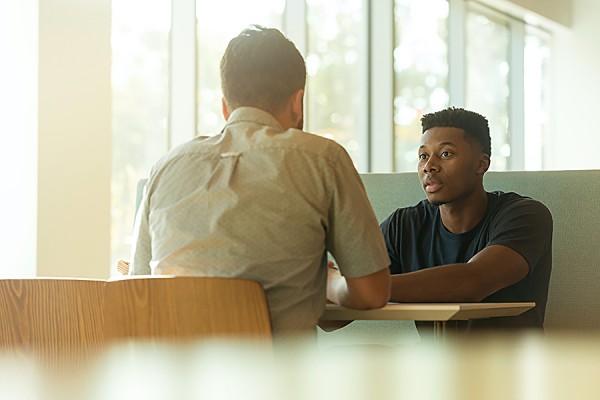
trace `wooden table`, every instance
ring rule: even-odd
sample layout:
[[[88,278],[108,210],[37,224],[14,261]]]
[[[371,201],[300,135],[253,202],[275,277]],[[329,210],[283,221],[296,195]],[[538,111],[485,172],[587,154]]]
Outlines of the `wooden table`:
[[[327,304],[326,309],[320,320],[327,321],[375,320],[399,320],[434,321],[434,336],[436,340],[444,339],[447,331],[447,321],[454,321],[498,317],[517,316],[534,307],[535,302],[517,302],[513,303],[390,303],[381,309],[367,310],[352,310],[333,304]]]

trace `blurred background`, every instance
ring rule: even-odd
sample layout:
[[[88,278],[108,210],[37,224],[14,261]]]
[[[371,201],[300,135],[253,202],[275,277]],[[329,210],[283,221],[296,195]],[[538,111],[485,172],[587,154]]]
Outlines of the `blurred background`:
[[[467,107],[488,117],[492,131],[492,170],[590,169],[600,167],[600,159],[594,155],[598,139],[592,129],[600,82],[600,59],[594,39],[600,35],[600,4],[592,0],[547,1],[499,0],[225,0],[214,2],[195,0],[114,1],[6,0],[0,3],[0,118],[4,153],[0,160],[0,177],[4,183],[0,206],[4,227],[0,229],[0,272],[6,275],[55,275],[104,278],[115,273],[116,259],[129,257],[137,181],[147,176],[151,165],[169,149],[197,135],[218,134],[224,123],[220,110],[219,60],[229,40],[252,23],[280,29],[295,43],[305,58],[308,72],[305,129],[337,141],[347,149],[359,172],[415,171],[422,114],[451,106]]]

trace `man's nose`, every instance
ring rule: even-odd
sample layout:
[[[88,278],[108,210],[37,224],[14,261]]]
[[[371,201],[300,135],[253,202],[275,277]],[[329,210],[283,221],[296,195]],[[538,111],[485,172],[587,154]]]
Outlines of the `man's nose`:
[[[423,165],[423,171],[427,173],[433,171],[439,171],[439,165],[435,156],[430,156],[427,160]]]

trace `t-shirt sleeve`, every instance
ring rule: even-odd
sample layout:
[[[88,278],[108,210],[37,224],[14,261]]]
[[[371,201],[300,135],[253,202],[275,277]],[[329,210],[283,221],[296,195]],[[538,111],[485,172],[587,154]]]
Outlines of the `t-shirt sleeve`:
[[[339,157],[332,171],[333,177],[331,199],[329,210],[327,240],[327,249],[334,257],[342,274],[348,277],[359,277],[368,275],[389,267],[390,262],[380,229],[379,225],[359,175],[347,153],[340,147]]]
[[[514,250],[523,256],[528,263],[531,274],[541,257],[551,249],[553,226],[552,216],[546,206],[539,202],[528,198],[523,198],[506,206],[496,214],[494,224],[494,229],[488,245],[498,244],[506,246]]]
[[[401,258],[398,249],[399,245],[401,242],[401,233],[399,217],[401,210],[396,210],[381,223],[380,227],[391,263],[390,270],[392,274],[397,274],[402,273]]]

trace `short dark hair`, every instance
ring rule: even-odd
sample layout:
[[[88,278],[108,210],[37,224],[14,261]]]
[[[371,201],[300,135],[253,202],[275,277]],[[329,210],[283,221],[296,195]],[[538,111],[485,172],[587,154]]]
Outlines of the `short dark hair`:
[[[243,106],[251,106],[263,109],[269,112],[278,112],[293,93],[305,87],[306,79],[306,67],[303,57],[293,43],[278,30],[257,25],[252,25],[230,41],[222,58],[220,66],[221,84],[223,95],[231,110]]]
[[[483,153],[491,157],[491,140],[489,130],[488,120],[482,115],[472,111],[454,107],[450,107],[443,110],[423,115],[421,119],[422,129],[422,133],[434,127],[450,127],[463,129],[466,135],[477,142],[480,146]]]

